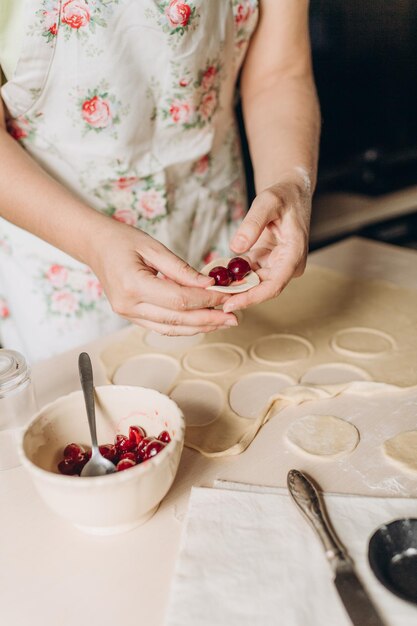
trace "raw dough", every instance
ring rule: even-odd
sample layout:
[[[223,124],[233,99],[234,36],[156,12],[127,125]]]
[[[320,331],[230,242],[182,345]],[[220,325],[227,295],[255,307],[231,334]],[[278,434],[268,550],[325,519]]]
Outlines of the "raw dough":
[[[392,438],[384,442],[383,446],[383,450],[386,456],[392,461],[398,465],[404,470],[413,471],[417,471],[417,431],[412,430],[400,433]]]
[[[372,328],[355,327],[340,330],[331,338],[331,348],[337,353],[341,355],[356,358],[374,358],[390,352],[396,348],[396,342],[389,334],[380,330]]]
[[[344,455],[349,453],[355,449],[359,441],[359,433],[355,426],[337,417],[330,415],[307,415],[293,422],[288,429],[286,434],[288,439],[291,443],[307,453],[323,457],[332,457]]]
[[[313,345],[303,337],[295,334],[275,334],[262,337],[251,346],[250,351],[250,355],[253,360],[266,365],[283,365],[310,357],[314,351]]]
[[[166,355],[156,354],[145,354],[130,359],[123,363],[116,371],[112,380],[112,384],[141,386],[157,390],[163,393],[168,393],[181,370],[180,365],[177,360]]]
[[[288,387],[295,384],[295,380],[286,375],[267,372],[260,372],[246,375],[239,379],[232,387],[229,394],[229,403],[232,409],[240,416],[254,419],[258,417],[267,403],[269,398],[275,394]]]
[[[222,390],[220,387],[211,382],[199,380],[188,380],[177,385],[171,394],[171,398],[176,402],[183,412],[187,426],[205,426],[216,420],[219,417],[224,405],[224,398]]]
[[[202,342],[199,346],[185,347],[182,338],[162,337],[158,339],[173,345],[169,351],[183,366],[177,380],[177,385],[197,377],[216,382],[226,399],[237,381],[247,375],[266,371],[283,374],[299,381],[312,367],[336,362],[353,365],[366,364],[366,370],[372,380],[406,387],[417,384],[417,370],[415,366],[417,347],[417,291],[394,287],[387,283],[357,280],[325,269],[310,267],[302,277],[291,282],[280,297],[246,309],[243,323],[235,328],[217,331],[196,338]],[[288,387],[284,398],[281,391],[273,402],[253,420],[241,417],[231,410],[227,401],[217,419],[205,427],[189,426],[186,432],[186,445],[210,457],[239,454],[247,448],[270,417],[290,405],[300,404],[319,397],[335,397],[341,393],[362,395],[374,395],[394,393],[394,387],[381,389],[380,384],[369,382],[346,382],[330,387]],[[137,355],[157,351],[148,344],[158,337],[138,328],[120,331],[118,341],[108,346],[101,355],[109,381],[124,361]],[[373,339],[372,350],[388,350],[367,359],[336,355],[329,344],[338,331],[355,328],[367,329],[367,333],[354,333],[355,337],[342,335],[340,346],[347,348],[345,341],[356,337],[361,341],[370,337],[369,329]],[[390,349],[390,342],[372,332],[375,328],[380,329],[395,341],[396,349]],[[229,352],[218,360],[219,353],[215,347],[219,344],[233,348],[232,357]],[[306,409],[305,413],[333,414],[331,407]],[[379,441],[379,445],[394,433],[389,430]],[[361,349],[361,342],[348,346]],[[247,356],[251,348],[255,360]],[[412,422],[403,428],[414,429]],[[216,372],[217,363],[223,373]],[[307,343],[297,341],[301,336]],[[205,357],[214,355],[214,361]],[[168,352],[164,345],[161,350]]]
[[[345,363],[325,363],[309,369],[301,378],[300,383],[305,384],[324,385],[344,383],[365,380],[370,380],[369,374],[364,370],[353,365]]]
[[[240,348],[231,344],[216,343],[199,346],[191,349],[183,359],[183,367],[190,372],[195,374],[202,375],[200,374],[215,376],[223,375],[239,367],[244,359],[245,355],[244,351]]]

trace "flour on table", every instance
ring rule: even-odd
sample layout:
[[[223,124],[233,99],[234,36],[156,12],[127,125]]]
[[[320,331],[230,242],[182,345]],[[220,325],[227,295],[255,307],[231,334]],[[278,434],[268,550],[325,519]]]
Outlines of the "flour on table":
[[[387,458],[400,466],[402,470],[413,471],[417,471],[417,431],[406,431],[399,434],[384,442],[383,447],[383,451]]]
[[[286,434],[287,438],[291,443],[305,452],[314,455],[326,457],[333,457],[347,454],[354,450],[358,444],[359,440],[359,433],[356,427],[348,422],[332,415],[308,415],[294,421],[288,429]]]

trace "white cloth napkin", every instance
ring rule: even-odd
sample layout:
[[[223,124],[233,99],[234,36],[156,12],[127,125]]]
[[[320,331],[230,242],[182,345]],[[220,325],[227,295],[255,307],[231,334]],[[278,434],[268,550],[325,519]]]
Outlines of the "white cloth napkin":
[[[330,568],[319,541],[290,498],[285,490],[217,481],[214,488],[192,488],[165,624],[169,626],[348,626],[350,622],[334,586]],[[367,541],[379,525],[401,517],[417,517],[417,500],[398,498],[379,498],[355,496],[325,495],[325,502],[332,524],[355,562],[356,570],[388,626],[412,626],[417,624],[417,607],[403,601],[386,590],[373,575],[367,561]]]

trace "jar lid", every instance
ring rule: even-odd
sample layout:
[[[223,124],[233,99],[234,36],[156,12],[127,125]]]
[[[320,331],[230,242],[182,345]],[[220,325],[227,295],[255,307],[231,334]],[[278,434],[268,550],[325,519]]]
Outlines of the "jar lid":
[[[17,351],[5,349],[0,349],[0,395],[1,395],[15,389],[29,378],[30,372],[25,359],[23,355]]]

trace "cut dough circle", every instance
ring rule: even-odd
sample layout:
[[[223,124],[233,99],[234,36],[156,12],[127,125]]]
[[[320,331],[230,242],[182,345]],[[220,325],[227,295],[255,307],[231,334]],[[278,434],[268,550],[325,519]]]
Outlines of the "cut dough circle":
[[[116,384],[140,386],[154,389],[163,393],[167,393],[173,384],[179,373],[181,368],[179,362],[175,359],[166,355],[148,354],[144,354],[130,359],[123,363],[116,371],[112,379],[112,383]]]
[[[239,367],[245,358],[245,353],[240,347],[225,343],[213,343],[196,347],[190,350],[183,358],[183,368],[194,374],[203,375],[217,376],[226,374]]]
[[[324,363],[311,368],[303,375],[300,381],[303,384],[309,384],[322,385],[346,383],[350,382],[371,380],[370,376],[365,370],[353,365],[345,363]]]
[[[330,415],[307,415],[298,419],[289,426],[286,434],[288,441],[299,449],[309,454],[321,457],[338,457],[352,452],[358,444],[359,440],[359,432],[354,425],[340,418]]]
[[[313,345],[306,339],[298,335],[281,333],[283,334],[274,334],[262,337],[253,344],[250,349],[250,355],[253,360],[262,364],[271,365],[283,365],[287,364],[310,357],[314,351]]]
[[[174,389],[171,394],[171,398],[175,401],[184,413],[185,421],[188,426],[205,426],[216,420],[220,415],[224,405],[224,396],[221,388],[214,383],[208,381],[196,380],[190,380],[179,383]]]
[[[233,411],[242,417],[249,418],[257,418],[270,397],[283,389],[295,384],[295,380],[286,375],[267,372],[260,372],[246,375],[239,379],[232,387],[229,394],[229,403]]]
[[[214,285],[210,287],[207,287],[208,290],[233,294],[245,292],[259,284],[260,280],[257,274],[252,271],[241,281],[237,282],[233,282],[228,286],[222,286]],[[221,257],[212,261],[203,267],[200,271],[203,275],[208,275],[211,270],[218,265],[226,267],[231,258]]]
[[[417,472],[417,431],[405,431],[384,442],[383,447],[383,451],[387,458],[388,458],[396,464],[400,466],[403,470]]]
[[[330,344],[331,348],[337,353],[344,356],[367,359],[377,357],[388,353],[396,348],[396,343],[392,336],[380,330],[363,327],[353,327],[340,330],[332,337]]]
[[[185,350],[197,345],[203,340],[203,334],[198,334],[191,336],[170,336],[162,335],[153,331],[149,331],[144,338],[145,343],[149,346],[158,350],[173,352]]]

